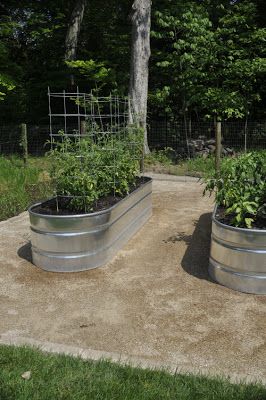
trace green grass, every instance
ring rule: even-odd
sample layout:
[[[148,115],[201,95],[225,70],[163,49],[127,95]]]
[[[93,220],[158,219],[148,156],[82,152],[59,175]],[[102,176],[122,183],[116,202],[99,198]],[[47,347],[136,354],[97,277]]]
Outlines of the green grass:
[[[181,176],[186,175],[198,177],[202,177],[211,172],[215,170],[215,160],[214,156],[210,156],[206,158],[199,156],[191,159],[183,160],[178,161],[180,162],[175,163],[172,161],[167,150],[163,150],[159,151],[154,151],[149,154],[145,157],[145,171],[150,171],[158,173],[164,173]]]
[[[52,355],[25,347],[0,346],[0,400],[59,400],[63,399],[80,400],[86,399],[147,400],[165,400],[169,399],[190,400],[266,400],[266,388],[259,384],[233,384],[226,380],[215,378],[211,379],[203,376],[183,375],[179,374],[173,375],[164,371],[155,371],[116,364],[106,361],[84,361],[78,358],[61,355]],[[20,376],[26,371],[32,371],[30,380],[25,380]]]
[[[51,191],[48,177],[45,171],[47,167],[47,161],[43,158],[30,158],[27,166],[24,167],[23,162],[20,158],[15,156],[9,157],[0,156],[0,221],[18,214],[26,209],[31,203],[47,196]]]
[[[193,158],[185,160],[180,160],[177,162],[173,162],[171,156],[173,153],[172,149],[166,148],[166,149],[157,151],[153,151],[149,154],[145,156],[145,161],[144,166],[146,172],[150,172],[170,174],[180,176],[185,175],[199,177],[199,178],[209,176],[214,174],[215,170],[215,156],[211,155],[207,157],[197,156]],[[256,149],[249,149],[249,152],[258,153],[265,153],[265,149],[258,150]],[[227,157],[221,159],[222,163],[228,159]],[[243,154],[240,151],[237,155]]]
[[[185,169],[186,168],[188,172],[188,174],[198,176],[203,176],[212,172],[215,170],[215,160],[214,156],[210,156],[206,158],[204,158],[200,156],[187,160],[183,163]]]

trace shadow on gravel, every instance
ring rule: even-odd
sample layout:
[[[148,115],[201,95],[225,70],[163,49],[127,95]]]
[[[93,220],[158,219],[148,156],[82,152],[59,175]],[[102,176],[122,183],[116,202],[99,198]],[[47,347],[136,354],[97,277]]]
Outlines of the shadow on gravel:
[[[31,245],[29,241],[28,243],[27,243],[18,249],[17,253],[19,257],[24,259],[30,262],[32,262]]]
[[[209,256],[210,250],[211,228],[211,213],[207,213],[201,215],[198,221],[195,222],[195,229],[192,235],[184,235],[184,240],[188,246],[181,263],[183,269],[188,273],[200,279],[204,279],[209,281],[213,281],[209,276],[208,272]]]
[[[168,238],[165,243],[169,242],[173,243],[180,242],[185,242],[187,245],[187,249],[182,260],[181,264],[183,269],[188,273],[200,279],[204,279],[213,282],[213,280],[209,277],[208,270],[210,247],[211,229],[211,213],[205,213],[207,214],[202,214],[198,220],[194,222],[195,229],[192,235],[188,235],[184,232],[180,232],[175,235]]]

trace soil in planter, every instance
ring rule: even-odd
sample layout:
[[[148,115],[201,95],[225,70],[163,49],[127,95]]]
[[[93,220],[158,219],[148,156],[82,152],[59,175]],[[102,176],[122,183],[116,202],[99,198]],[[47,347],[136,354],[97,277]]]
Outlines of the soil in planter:
[[[129,193],[122,196],[115,196],[111,194],[103,198],[99,199],[92,205],[91,210],[85,211],[83,207],[81,210],[74,209],[71,203],[72,197],[57,196],[57,202],[55,197],[51,199],[43,202],[39,205],[32,208],[32,212],[33,211],[39,214],[48,215],[70,215],[83,214],[100,211],[107,209],[111,207],[120,201],[135,190],[137,189],[143,184],[149,181],[149,178],[145,177],[137,177],[136,184],[131,186]]]
[[[217,209],[215,217],[220,222],[227,225],[232,226],[231,221],[233,219],[234,215],[232,214],[226,214],[225,211],[226,211],[225,207],[221,206],[218,206]],[[263,218],[256,218],[252,224],[252,228],[250,229],[257,229],[266,230],[266,220]]]

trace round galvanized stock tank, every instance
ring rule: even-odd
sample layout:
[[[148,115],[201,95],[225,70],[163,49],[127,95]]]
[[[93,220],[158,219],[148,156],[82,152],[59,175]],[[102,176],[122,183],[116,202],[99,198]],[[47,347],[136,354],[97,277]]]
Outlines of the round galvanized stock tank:
[[[238,228],[226,225],[218,221],[216,218],[217,205],[213,211],[212,222],[212,228],[211,245],[209,269],[210,276],[219,283],[229,288],[242,292],[258,294],[266,294],[266,230]]]
[[[116,253],[143,225],[150,217],[152,213],[152,203],[151,199],[152,191],[152,180],[149,178],[145,178],[145,182],[137,189],[113,206],[105,210],[86,214],[74,215],[44,215],[35,211],[36,207],[42,203],[35,204],[29,208],[29,212],[31,228],[32,261],[35,265],[47,271],[60,272],[72,272],[85,270],[98,267],[111,260]]]

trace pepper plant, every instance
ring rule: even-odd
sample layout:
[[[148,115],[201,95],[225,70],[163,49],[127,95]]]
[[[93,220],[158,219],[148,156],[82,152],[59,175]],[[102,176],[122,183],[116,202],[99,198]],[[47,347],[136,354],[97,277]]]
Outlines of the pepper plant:
[[[265,219],[266,224],[266,151],[254,152],[240,155],[236,158],[228,158],[223,160],[219,174],[215,173],[213,175],[206,178],[206,186],[204,192],[215,192],[215,198],[218,205],[225,207],[225,214],[230,216],[230,224],[237,227],[243,227],[252,228],[256,219]]]

